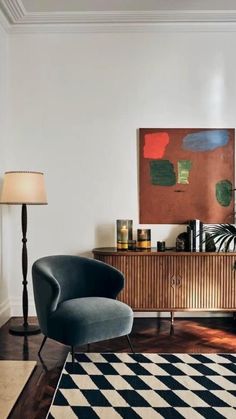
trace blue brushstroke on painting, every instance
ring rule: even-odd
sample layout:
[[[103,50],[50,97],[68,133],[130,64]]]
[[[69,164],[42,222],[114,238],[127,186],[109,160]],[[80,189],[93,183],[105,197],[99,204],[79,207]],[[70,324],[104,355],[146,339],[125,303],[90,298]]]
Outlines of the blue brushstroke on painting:
[[[182,148],[188,150],[195,152],[201,151],[208,151],[216,149],[216,148],[225,146],[229,140],[229,134],[227,130],[212,130],[208,131],[203,131],[191,134],[184,137],[183,142]]]

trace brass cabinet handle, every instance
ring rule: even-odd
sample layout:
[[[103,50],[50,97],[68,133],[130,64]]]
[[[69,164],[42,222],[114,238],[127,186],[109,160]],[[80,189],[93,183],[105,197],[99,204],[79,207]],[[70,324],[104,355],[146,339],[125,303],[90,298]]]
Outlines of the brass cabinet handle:
[[[182,285],[182,278],[178,275],[179,276],[174,276],[174,275],[170,278],[171,286],[172,288],[179,287],[183,286]]]
[[[176,281],[174,276],[173,275],[170,279],[171,283],[171,287],[174,288],[176,284]]]
[[[181,285],[182,281],[182,278],[178,277],[177,278],[176,284],[180,287],[182,284]]]

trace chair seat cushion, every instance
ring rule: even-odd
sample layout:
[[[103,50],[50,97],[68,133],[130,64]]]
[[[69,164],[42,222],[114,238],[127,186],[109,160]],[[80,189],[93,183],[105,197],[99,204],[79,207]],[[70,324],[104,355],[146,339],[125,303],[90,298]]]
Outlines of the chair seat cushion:
[[[59,304],[56,311],[51,314],[48,325],[49,335],[52,338],[68,345],[80,345],[113,338],[129,334],[132,328],[133,320],[133,311],[129,306],[119,301],[113,299],[100,297],[87,297],[83,298],[78,298],[65,301]]]

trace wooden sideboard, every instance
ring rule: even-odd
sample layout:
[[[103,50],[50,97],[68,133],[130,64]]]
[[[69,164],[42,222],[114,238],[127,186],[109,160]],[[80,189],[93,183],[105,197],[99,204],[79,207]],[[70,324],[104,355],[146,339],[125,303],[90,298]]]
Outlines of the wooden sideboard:
[[[115,248],[98,248],[93,250],[94,258],[111,265],[122,271],[126,279],[125,287],[119,296],[120,300],[130,305],[134,311],[170,311],[173,322],[173,313],[179,311],[236,311],[236,253],[211,253],[205,252],[201,253],[179,252],[158,252],[154,250],[148,251],[119,251]]]

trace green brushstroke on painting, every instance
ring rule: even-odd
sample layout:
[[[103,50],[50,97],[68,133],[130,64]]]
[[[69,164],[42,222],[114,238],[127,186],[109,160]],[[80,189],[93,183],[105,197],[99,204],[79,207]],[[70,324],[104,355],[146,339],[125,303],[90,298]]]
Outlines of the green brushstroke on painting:
[[[217,200],[220,205],[226,207],[230,205],[232,198],[232,183],[228,180],[223,180],[216,183],[215,191]]]
[[[192,164],[190,160],[179,160],[177,165],[178,169],[178,179],[177,183],[182,184],[189,184],[189,179],[188,181],[189,175],[189,173],[191,169]]]
[[[167,186],[171,186],[176,184],[176,177],[173,164],[168,160],[156,159],[158,160],[152,160],[150,163],[150,169],[151,183],[154,185]]]

